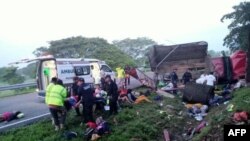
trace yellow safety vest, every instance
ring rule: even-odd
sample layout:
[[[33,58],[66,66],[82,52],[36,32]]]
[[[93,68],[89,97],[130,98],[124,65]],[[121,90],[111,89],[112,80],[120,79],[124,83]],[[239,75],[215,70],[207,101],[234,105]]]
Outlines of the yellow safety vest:
[[[117,73],[117,77],[120,78],[125,78],[125,73],[124,69],[120,68],[116,68]]]
[[[50,94],[46,95],[46,104],[48,105],[63,106],[64,106],[64,100],[66,99],[67,93],[66,89],[60,85],[55,85],[51,87],[49,91],[49,93]]]
[[[55,84],[53,83],[51,83],[47,86],[45,96],[45,102],[47,105],[48,98],[49,96],[53,86],[55,86]]]

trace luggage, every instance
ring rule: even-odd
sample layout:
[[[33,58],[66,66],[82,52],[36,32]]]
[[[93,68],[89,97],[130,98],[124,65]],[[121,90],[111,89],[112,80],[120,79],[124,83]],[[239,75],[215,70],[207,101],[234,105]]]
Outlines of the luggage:
[[[184,89],[183,96],[183,101],[189,103],[201,103],[207,105],[209,104],[209,99],[213,98],[214,96],[214,87],[206,85],[201,84],[189,83],[187,84],[186,85]]]

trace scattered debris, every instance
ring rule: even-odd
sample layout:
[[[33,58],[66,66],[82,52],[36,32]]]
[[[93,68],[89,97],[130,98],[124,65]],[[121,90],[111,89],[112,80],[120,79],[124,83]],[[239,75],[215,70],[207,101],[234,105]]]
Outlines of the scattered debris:
[[[197,127],[193,128],[189,128],[187,132],[188,133],[184,133],[183,136],[185,139],[186,140],[191,140],[195,134],[200,133],[203,128],[209,124],[205,121],[202,121]]]
[[[67,139],[68,140],[70,140],[77,137],[77,133],[72,131],[67,131],[63,133],[63,137]]]
[[[234,107],[234,105],[233,104],[229,104],[226,109],[228,112],[232,112]]]
[[[162,90],[158,90],[155,92],[159,95],[169,98],[174,98],[175,96],[169,93]]]
[[[164,129],[163,133],[164,135],[164,140],[166,141],[170,141],[170,137],[168,132],[167,129]]]
[[[240,112],[235,112],[233,115],[233,121],[236,123],[243,122],[243,124],[246,123],[248,123],[249,115],[249,113],[245,111],[238,111]]]

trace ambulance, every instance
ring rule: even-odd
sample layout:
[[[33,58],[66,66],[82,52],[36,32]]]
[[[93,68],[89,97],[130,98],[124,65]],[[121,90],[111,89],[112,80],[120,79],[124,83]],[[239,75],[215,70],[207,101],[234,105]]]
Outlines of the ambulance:
[[[42,98],[46,97],[45,96],[45,91],[52,77],[56,77],[62,80],[65,86],[69,88],[73,82],[73,78],[77,76],[77,77],[84,78],[86,84],[87,83],[92,84],[96,84],[100,83],[101,78],[101,74],[110,75],[113,80],[115,81],[115,72],[103,61],[97,59],[83,58],[54,58],[53,56],[49,55],[48,56],[44,56],[33,59],[25,59],[21,61],[17,62],[13,64],[26,63],[36,61],[37,63],[37,71],[36,76],[37,86],[38,96]]]

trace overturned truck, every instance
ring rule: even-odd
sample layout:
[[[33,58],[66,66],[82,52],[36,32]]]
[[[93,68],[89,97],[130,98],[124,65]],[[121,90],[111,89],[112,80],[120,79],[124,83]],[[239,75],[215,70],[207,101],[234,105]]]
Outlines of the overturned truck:
[[[173,69],[177,69],[177,73],[179,77],[182,76],[187,69],[191,70],[192,74],[193,74],[193,78],[197,78],[201,75],[200,74],[206,71],[210,71],[212,66],[211,65],[210,58],[207,54],[208,43],[204,41],[199,41],[201,42],[196,42],[183,44],[173,45],[168,46],[162,45],[155,45],[151,47],[148,55],[149,61],[151,68],[151,70],[155,72],[157,75],[162,76],[167,73],[171,73]]]

